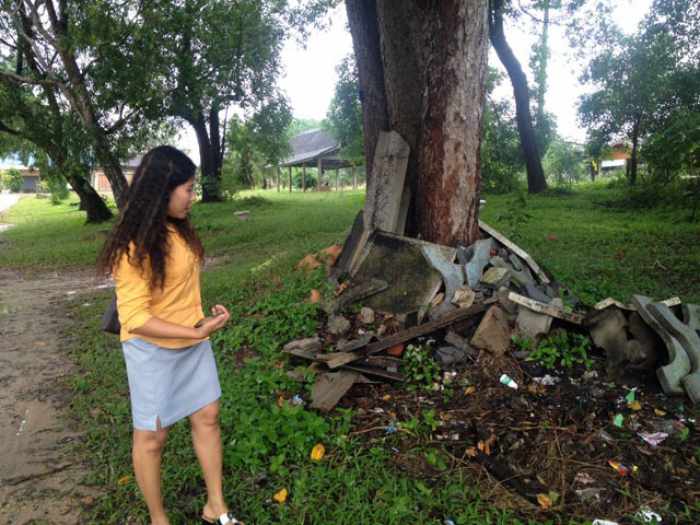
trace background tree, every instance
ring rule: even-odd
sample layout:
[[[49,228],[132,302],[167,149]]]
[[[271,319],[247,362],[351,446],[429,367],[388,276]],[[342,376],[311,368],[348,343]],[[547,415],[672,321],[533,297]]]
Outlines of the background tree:
[[[326,120],[328,128],[341,145],[341,154],[344,158],[362,163],[364,151],[364,145],[362,125],[362,107],[359,97],[359,82],[357,68],[353,55],[347,55],[336,68],[337,78],[334,96],[329,106]]]
[[[544,164],[547,174],[554,179],[557,184],[561,186],[565,184],[572,185],[583,178],[586,172],[584,146],[564,140],[560,138],[556,138],[552,142],[544,159]]]
[[[540,153],[530,114],[530,95],[526,76],[507,42],[504,27],[504,15],[510,8],[506,0],[489,0],[489,34],[491,42],[512,83],[516,108],[516,115],[521,144],[525,161],[527,174],[528,192],[537,193],[544,191],[547,187],[545,176],[542,167]]]
[[[407,179],[411,194],[407,230],[410,235],[419,235],[426,240],[448,245],[470,244],[478,238],[479,160],[486,68],[488,33],[486,0],[428,2],[388,0],[345,0],[358,69],[363,115],[367,177],[371,178],[374,152],[379,131],[391,129],[397,131],[410,145]]]

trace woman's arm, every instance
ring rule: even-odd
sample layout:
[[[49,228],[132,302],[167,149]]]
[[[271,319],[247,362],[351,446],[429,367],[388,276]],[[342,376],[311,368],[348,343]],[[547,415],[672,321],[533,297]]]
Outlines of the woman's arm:
[[[224,326],[230,317],[229,312],[221,305],[217,305],[211,309],[215,317],[208,317],[194,327],[188,327],[169,322],[156,317],[151,317],[142,325],[129,331],[132,333],[149,337],[185,339],[202,339],[207,337],[213,332]]]

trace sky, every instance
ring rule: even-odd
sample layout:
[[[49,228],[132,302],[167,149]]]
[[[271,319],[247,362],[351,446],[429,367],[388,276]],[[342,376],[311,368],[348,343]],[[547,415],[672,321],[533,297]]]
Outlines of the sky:
[[[352,52],[352,40],[348,30],[344,3],[340,3],[329,15],[330,25],[324,31],[313,31],[303,47],[294,40],[288,40],[281,55],[285,71],[279,85],[290,100],[294,116],[300,118],[323,119],[333,96],[336,77],[335,69],[344,56]],[[566,139],[578,142],[585,141],[585,130],[580,128],[576,120],[576,105],[579,96],[586,92],[577,80],[582,67],[574,61],[568,48],[568,43],[562,27],[550,26],[550,60],[548,70],[548,90],[545,102],[545,109],[556,116],[559,133]],[[626,32],[633,32],[651,4],[651,0],[619,0],[614,17],[619,26]],[[524,28],[513,27],[506,25],[506,32],[510,45],[524,69],[528,69],[529,57],[534,39]],[[191,130],[185,129],[179,143],[196,161],[198,157],[196,141]],[[496,97],[512,99],[512,90],[508,81],[502,83],[496,93]],[[495,53],[492,49],[489,55],[489,64],[504,71]]]

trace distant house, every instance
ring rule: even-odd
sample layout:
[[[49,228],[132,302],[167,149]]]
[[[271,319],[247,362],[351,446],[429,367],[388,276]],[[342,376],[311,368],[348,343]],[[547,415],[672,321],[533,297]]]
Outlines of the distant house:
[[[627,164],[627,160],[631,157],[630,147],[626,144],[621,142],[610,145],[610,150],[601,162],[601,172],[607,172],[616,170],[625,169]]]
[[[306,168],[316,168],[318,172],[318,184],[319,190],[324,185],[322,181],[324,172],[328,170],[336,170],[336,187],[337,185],[337,170],[343,168],[352,168],[354,173],[355,165],[351,162],[339,156],[341,145],[330,133],[322,129],[312,129],[296,135],[289,142],[291,152],[290,156],[282,161],[279,167],[288,169],[288,175],[291,182],[292,168],[302,168],[302,190],[306,190],[306,183],[305,178]],[[353,174],[353,186],[356,186],[356,180]],[[280,183],[278,170],[278,189]]]
[[[23,181],[22,192],[26,193],[37,192],[39,186],[40,176],[39,170],[32,166],[26,166],[16,157],[7,157],[9,158],[0,159],[0,172],[4,173],[6,171],[10,169],[17,169],[22,173]]]
[[[96,167],[91,174],[91,184],[96,191],[100,193],[111,193],[112,189],[102,167]],[[121,164],[121,167],[128,184],[130,184],[136,169],[140,163],[143,155],[137,155],[126,161]]]

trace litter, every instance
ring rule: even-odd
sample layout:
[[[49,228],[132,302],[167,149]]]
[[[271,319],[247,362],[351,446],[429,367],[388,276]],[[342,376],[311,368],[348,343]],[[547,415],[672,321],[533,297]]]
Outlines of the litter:
[[[518,384],[511,378],[508,375],[504,374],[500,377],[500,383],[512,389],[517,390],[518,388]]]
[[[642,439],[653,447],[657,446],[665,440],[670,434],[663,432],[658,432],[650,433],[646,432],[642,432],[638,434]]]

